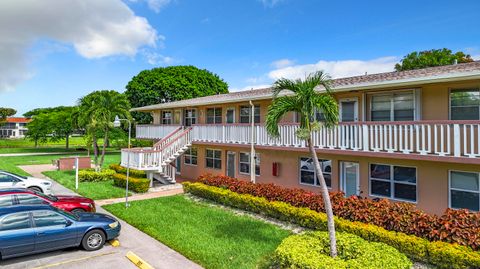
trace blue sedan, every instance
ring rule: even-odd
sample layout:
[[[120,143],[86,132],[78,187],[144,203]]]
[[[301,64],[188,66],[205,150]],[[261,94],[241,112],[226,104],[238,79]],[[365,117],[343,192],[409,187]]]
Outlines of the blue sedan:
[[[121,229],[119,222],[114,218],[104,214],[92,213],[80,213],[76,215],[48,205],[37,205],[25,206],[12,206],[0,208],[0,257],[2,259],[49,251],[71,247],[76,247],[80,246],[89,251],[101,249],[105,242],[118,237]]]

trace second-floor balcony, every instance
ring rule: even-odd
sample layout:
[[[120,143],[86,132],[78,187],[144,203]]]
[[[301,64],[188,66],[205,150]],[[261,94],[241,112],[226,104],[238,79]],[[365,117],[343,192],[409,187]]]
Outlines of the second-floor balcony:
[[[413,121],[411,122],[359,122],[341,123],[329,129],[322,128],[312,134],[312,141],[317,150],[335,153],[364,155],[397,156],[408,158],[416,156],[425,159],[452,161],[460,158],[472,163],[480,162],[480,121]],[[295,136],[299,126],[295,124],[279,125],[280,137],[274,138],[268,135],[264,125],[255,125],[252,133],[252,126],[248,124],[227,124],[223,125],[209,124],[207,125],[191,125],[191,144],[202,143],[240,145],[253,143],[258,147],[285,147],[301,149],[307,147],[304,141]],[[168,125],[139,125],[136,130],[138,138],[161,139],[171,132],[177,130],[180,126]]]

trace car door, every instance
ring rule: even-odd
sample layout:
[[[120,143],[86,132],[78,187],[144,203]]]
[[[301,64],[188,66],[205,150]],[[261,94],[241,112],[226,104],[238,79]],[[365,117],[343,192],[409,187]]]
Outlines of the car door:
[[[23,194],[17,194],[16,196],[18,204],[23,205],[32,205],[45,204],[49,204],[51,203],[42,198],[35,195],[26,193],[21,193]]]
[[[45,251],[74,246],[77,242],[77,233],[75,225],[72,221],[61,215],[51,210],[39,210],[32,213],[35,229],[35,251]]]
[[[0,249],[3,257],[24,255],[30,253],[34,251],[35,241],[35,229],[32,227],[30,213],[28,212],[20,212],[6,215],[0,219]]]
[[[12,206],[13,205],[15,200],[14,199],[14,195],[12,194],[6,194],[4,195],[0,195],[0,207]]]

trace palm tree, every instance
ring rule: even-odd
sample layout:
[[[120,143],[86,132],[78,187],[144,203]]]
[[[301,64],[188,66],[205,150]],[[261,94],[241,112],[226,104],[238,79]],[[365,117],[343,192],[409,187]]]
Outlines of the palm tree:
[[[130,105],[128,100],[125,95],[112,90],[105,90],[101,91],[95,91],[83,97],[79,101],[79,108],[76,116],[78,125],[84,127],[90,137],[91,135],[94,151],[95,170],[100,170],[103,165],[105,153],[107,145],[109,131],[112,127],[112,123],[116,115],[125,118],[131,118],[129,111]],[[103,144],[101,153],[99,154],[98,137],[103,134]]]
[[[296,135],[301,139],[306,140],[311,155],[314,163],[315,172],[320,183],[320,188],[327,216],[327,224],[330,241],[330,253],[332,257],[336,257],[337,255],[335,230],[333,212],[328,190],[326,184],[311,137],[312,133],[320,128],[328,128],[334,125],[338,122],[338,107],[336,102],[332,95],[330,86],[331,82],[329,76],[321,71],[309,74],[304,80],[291,80],[282,78],[276,81],[273,86],[273,103],[269,106],[266,121],[266,128],[269,135],[273,137],[279,137],[278,123],[284,115],[290,112],[297,112],[300,118],[300,127],[297,131]],[[323,119],[321,123],[317,122],[316,114],[319,110],[323,113]],[[290,94],[279,96],[282,91],[288,91]],[[316,91],[316,87],[323,87],[323,92]]]

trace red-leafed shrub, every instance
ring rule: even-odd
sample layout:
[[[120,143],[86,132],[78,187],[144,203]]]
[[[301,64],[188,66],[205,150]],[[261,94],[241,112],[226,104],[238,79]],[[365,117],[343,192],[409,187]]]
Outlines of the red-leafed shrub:
[[[342,192],[331,192],[330,197],[334,213],[337,216],[349,220],[373,224],[389,230],[418,236],[433,241],[443,241],[468,246],[475,250],[480,250],[480,213],[475,213],[464,210],[455,210],[449,209],[441,216],[428,214],[418,209],[413,204],[397,202],[391,202],[386,199],[374,200],[356,197],[345,198]],[[199,182],[212,186],[224,188],[240,194],[248,194],[265,198],[270,201],[281,201],[299,207],[305,207],[320,212],[324,212],[324,207],[321,195],[301,189],[290,189],[271,184],[253,183],[224,176],[214,176],[207,174],[198,178]]]

